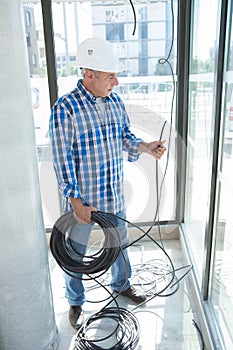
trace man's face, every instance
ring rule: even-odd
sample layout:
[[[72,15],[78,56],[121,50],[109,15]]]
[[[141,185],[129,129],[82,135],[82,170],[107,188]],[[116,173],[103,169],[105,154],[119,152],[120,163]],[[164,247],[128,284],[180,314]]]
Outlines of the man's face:
[[[92,82],[92,91],[91,91],[95,97],[105,97],[109,96],[115,86],[119,85],[118,79],[117,78],[116,73],[102,72],[97,72],[94,72],[94,78]]]

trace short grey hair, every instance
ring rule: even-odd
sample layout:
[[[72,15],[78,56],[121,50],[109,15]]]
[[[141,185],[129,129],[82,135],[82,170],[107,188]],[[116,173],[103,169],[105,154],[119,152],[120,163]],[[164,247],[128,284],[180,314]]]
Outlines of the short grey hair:
[[[84,77],[84,76],[86,69],[87,68],[80,67],[80,70],[83,77]]]
[[[95,74],[99,72],[99,71],[88,68],[86,68],[80,67],[81,73],[84,78],[85,73],[87,69],[93,71],[94,73]]]

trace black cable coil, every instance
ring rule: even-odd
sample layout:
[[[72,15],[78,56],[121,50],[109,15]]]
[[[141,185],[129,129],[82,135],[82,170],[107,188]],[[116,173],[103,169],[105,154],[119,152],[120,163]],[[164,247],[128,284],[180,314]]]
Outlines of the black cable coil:
[[[73,211],[69,211],[61,216],[54,224],[50,240],[50,246],[51,252],[56,261],[63,271],[70,275],[77,274],[83,274],[87,275],[94,274],[99,274],[99,276],[105,273],[115,261],[121,251],[121,238],[118,230],[110,216],[107,218],[105,213],[96,212],[92,212],[92,221],[100,226],[104,233],[105,238],[102,246],[97,253],[90,255],[83,255],[73,248],[72,241],[69,237],[69,233],[73,227],[77,222],[73,214]]]
[[[92,212],[92,221],[100,226],[104,233],[105,238],[101,248],[96,254],[90,255],[83,255],[74,249],[69,234],[74,226],[77,222],[72,211],[70,211],[61,216],[55,223],[51,234],[50,243],[51,253],[62,270],[73,277],[77,277],[72,274],[76,273],[87,276],[79,278],[85,279],[93,279],[97,282],[97,278],[108,270],[122,251],[120,233],[116,225],[118,218],[110,213],[100,212]],[[122,350],[134,349],[138,343],[139,337],[139,324],[136,316],[126,309],[119,307],[115,297],[109,293],[112,297],[112,301],[116,302],[116,307],[105,307],[88,318],[83,325],[78,331],[76,337],[74,350],[93,350],[97,349]],[[94,336],[90,333],[97,329],[102,322],[106,322],[104,329],[109,334],[100,337],[97,331]],[[102,346],[104,342],[114,342],[114,344],[107,348]]]
[[[112,350],[122,350],[135,349],[138,343],[139,337],[139,325],[138,320],[135,315],[128,310],[123,308],[117,307],[111,307],[107,308],[104,308],[95,314],[88,318],[82,327],[78,330],[75,341],[75,345],[74,350],[97,350],[101,349]],[[98,328],[104,328],[107,336],[98,336]],[[89,334],[90,331],[95,333],[94,335]],[[111,344],[107,343],[110,339]],[[101,326],[101,322],[104,324]]]

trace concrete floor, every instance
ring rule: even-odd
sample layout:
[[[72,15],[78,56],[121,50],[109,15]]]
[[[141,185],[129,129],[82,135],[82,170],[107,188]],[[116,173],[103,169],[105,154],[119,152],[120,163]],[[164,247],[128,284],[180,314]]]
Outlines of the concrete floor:
[[[202,349],[201,337],[193,321],[194,320],[198,326],[198,319],[193,306],[193,301],[192,292],[189,287],[188,275],[178,283],[178,288],[175,292],[175,287],[169,289],[164,293],[173,295],[163,297],[159,296],[155,297],[142,306],[138,307],[123,296],[120,296],[116,299],[121,307],[129,310],[137,319],[140,327],[139,340],[135,350],[195,350]],[[56,321],[59,334],[59,345],[58,350],[75,350],[74,344],[76,336],[76,331],[69,325],[68,314],[69,306],[65,297],[64,298],[65,286],[62,271],[50,254],[51,275]],[[156,259],[153,263],[156,266],[162,266],[166,260],[164,253],[151,241],[143,241],[130,248],[130,258],[133,269],[133,275],[131,284],[136,284],[138,288],[141,288],[139,284],[143,282],[143,288],[149,289],[148,282],[151,278],[151,273],[153,267],[143,270],[138,271],[138,264],[146,264],[147,267],[149,261]],[[87,293],[86,295],[88,300],[83,307],[86,318],[94,314],[107,304],[107,301],[102,301],[107,295],[103,288],[99,287],[89,281],[85,282]],[[184,263],[180,246],[179,240],[173,239],[164,242],[165,251],[171,259],[174,265],[178,279],[188,271],[189,267],[179,270],[178,269],[184,267]],[[109,340],[97,344],[102,349],[107,349],[115,344],[113,335]],[[98,324],[98,337],[106,333],[106,324]],[[164,286],[163,281],[158,280],[155,288],[160,291]],[[107,272],[105,283],[108,283],[110,276]],[[95,303],[92,301],[100,301]]]

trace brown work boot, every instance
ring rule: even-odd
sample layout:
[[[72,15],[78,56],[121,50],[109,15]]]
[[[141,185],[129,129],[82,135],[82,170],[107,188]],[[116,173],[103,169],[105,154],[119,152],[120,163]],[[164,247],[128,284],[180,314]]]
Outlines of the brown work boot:
[[[139,304],[147,300],[146,295],[142,294],[132,286],[130,286],[127,290],[118,292],[123,296],[127,297],[136,303]]]
[[[80,328],[82,325],[84,321],[84,315],[82,311],[82,307],[80,306],[70,306],[69,313],[69,320],[71,324],[76,330]]]

